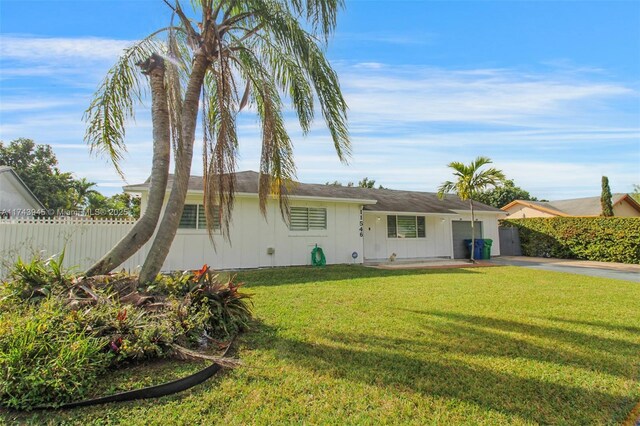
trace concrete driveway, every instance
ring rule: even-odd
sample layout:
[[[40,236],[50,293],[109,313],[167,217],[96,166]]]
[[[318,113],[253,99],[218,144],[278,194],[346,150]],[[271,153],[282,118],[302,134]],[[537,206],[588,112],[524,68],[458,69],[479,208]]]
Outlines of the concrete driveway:
[[[491,263],[499,265],[504,265],[519,266],[534,269],[573,273],[577,274],[605,278],[610,278],[638,282],[640,283],[640,265],[589,261],[560,259],[519,256],[502,256],[491,259]]]

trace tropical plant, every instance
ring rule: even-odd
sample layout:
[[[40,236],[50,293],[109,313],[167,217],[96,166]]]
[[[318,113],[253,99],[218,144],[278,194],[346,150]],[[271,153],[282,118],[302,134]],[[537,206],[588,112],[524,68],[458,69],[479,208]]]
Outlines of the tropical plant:
[[[96,186],[96,183],[88,181],[86,178],[82,178],[73,182],[71,190],[72,191],[73,207],[78,209],[83,208],[88,206],[89,202],[89,198],[93,195],[99,194],[100,193],[96,190],[92,188]]]
[[[196,125],[200,115],[203,130],[204,204],[210,232],[216,213],[221,215],[224,235],[228,237],[230,215],[234,205],[236,159],[238,154],[236,119],[239,112],[249,106],[257,114],[262,132],[259,190],[260,208],[265,215],[268,195],[277,195],[283,218],[288,214],[287,193],[295,172],[292,143],[285,127],[283,115],[283,94],[290,99],[303,132],[308,132],[314,118],[316,98],[341,161],[348,159],[350,148],[346,120],[346,107],[337,77],[324,55],[324,47],[335,27],[338,9],[343,5],[342,0],[199,0],[191,2],[192,8],[185,11],[179,1],[165,1],[172,11],[171,24],[130,47],[108,74],[87,112],[88,129],[86,137],[92,148],[107,153],[118,170],[124,148],[125,120],[134,116],[134,104],[142,95],[142,82],[135,65],[140,62],[150,76],[158,74],[157,84],[151,84],[152,98],[167,97],[151,110],[154,121],[154,144],[174,143],[175,175],[165,211],[140,275],[141,282],[151,281],[158,273],[175,236],[185,201],[191,169]],[[149,217],[151,232],[138,233],[134,245],[123,243],[132,239],[133,231],[110,253],[91,269],[88,273],[106,272],[131,255],[151,236],[158,220]],[[149,206],[155,193],[164,198],[165,187],[153,177],[165,176],[164,169],[152,171]]]
[[[9,280],[4,284],[3,289],[4,296],[15,296],[22,300],[39,301],[49,296],[56,291],[61,291],[67,288],[71,281],[72,275],[70,272],[63,269],[63,264],[65,252],[64,250],[57,256],[53,256],[47,259],[35,255],[29,262],[25,262],[20,257],[12,267],[9,273]]]
[[[85,396],[95,383],[97,376],[105,371],[113,358],[112,354],[104,351],[105,341],[91,335],[61,303],[53,298],[48,298],[40,304],[34,305],[13,306],[11,311],[0,312],[0,373],[3,377],[0,381],[0,405],[16,409],[29,409],[39,405],[50,404],[60,404]]]
[[[614,216],[612,201],[612,196],[609,184],[608,176],[602,176],[601,185],[602,183],[601,197],[600,199],[602,212],[601,215],[605,217],[610,217]]]
[[[467,165],[460,162],[452,162],[448,164],[448,167],[454,170],[455,181],[446,181],[439,186],[438,195],[441,200],[448,193],[455,192],[462,201],[469,201],[471,216],[471,240],[470,261],[475,262],[474,256],[475,238],[475,224],[474,199],[481,192],[491,187],[496,187],[503,183],[506,178],[502,171],[492,167],[481,171],[482,167],[493,162],[488,158],[480,156]]]

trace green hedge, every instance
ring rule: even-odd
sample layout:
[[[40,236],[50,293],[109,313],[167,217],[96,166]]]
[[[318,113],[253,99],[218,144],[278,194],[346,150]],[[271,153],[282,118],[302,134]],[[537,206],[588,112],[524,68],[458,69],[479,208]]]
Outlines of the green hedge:
[[[550,218],[505,219],[501,221],[501,226],[518,227],[523,255],[529,256],[546,257],[640,264],[640,218],[605,217],[558,217]]]

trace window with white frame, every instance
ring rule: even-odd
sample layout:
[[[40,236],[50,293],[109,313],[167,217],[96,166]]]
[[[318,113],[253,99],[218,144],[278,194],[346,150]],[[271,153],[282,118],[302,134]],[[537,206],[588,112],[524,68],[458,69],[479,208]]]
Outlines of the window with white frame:
[[[389,215],[387,217],[387,234],[388,238],[426,238],[426,225],[424,216]]]
[[[304,231],[327,230],[327,208],[300,207],[290,207],[290,218],[289,229],[292,231]]]
[[[204,206],[200,204],[185,204],[179,224],[179,229],[199,229],[206,230],[206,218]],[[213,230],[220,230],[220,222],[219,207],[214,205],[214,217]]]

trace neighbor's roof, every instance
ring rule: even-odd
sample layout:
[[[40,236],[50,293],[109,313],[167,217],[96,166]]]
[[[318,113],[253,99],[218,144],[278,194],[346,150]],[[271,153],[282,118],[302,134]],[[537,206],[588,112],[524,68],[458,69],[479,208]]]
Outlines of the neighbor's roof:
[[[520,200],[516,200],[501,208],[505,211],[517,204],[523,205],[560,216],[599,216],[602,212],[600,196],[590,197],[542,202]],[[621,193],[612,194],[612,205],[626,201],[636,210],[640,211],[640,205],[631,197],[627,194]]]
[[[431,213],[442,214],[455,214],[455,211],[462,211],[469,210],[468,203],[461,201],[456,195],[446,195],[444,199],[440,200],[436,193],[381,189],[374,189],[331,185],[302,183],[296,182],[290,194],[293,197],[328,199],[353,200],[364,201],[364,209],[368,211],[393,212]],[[251,171],[236,172],[236,193],[258,194],[259,173]],[[190,176],[189,191],[203,191],[204,186],[202,176]],[[151,180],[147,179],[143,184],[124,186],[125,191],[132,192],[147,191]],[[474,205],[477,211],[488,211],[502,214],[501,210],[475,201]],[[173,175],[169,175],[168,189],[170,188],[173,180]]]
[[[34,202],[40,207],[38,208],[44,209],[45,207],[29,188],[15,171],[11,166],[0,165],[0,174],[7,173],[12,176],[13,176],[15,181],[23,188],[25,193],[26,193],[27,197],[31,197]]]

